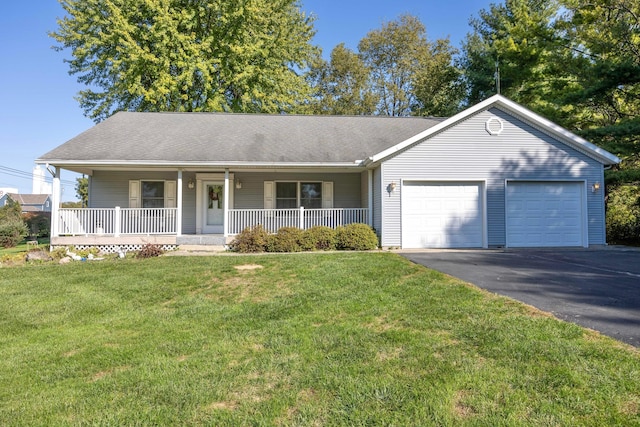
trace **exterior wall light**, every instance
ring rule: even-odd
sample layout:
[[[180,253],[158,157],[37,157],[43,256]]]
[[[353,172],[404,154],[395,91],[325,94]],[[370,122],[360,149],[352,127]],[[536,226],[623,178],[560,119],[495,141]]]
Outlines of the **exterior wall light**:
[[[396,184],[395,182],[391,182],[388,186],[387,188],[389,193],[393,193],[396,188]]]
[[[599,182],[595,182],[592,186],[592,191],[593,193],[597,193],[600,189],[600,184]]]
[[[192,177],[191,180],[190,178],[187,185],[190,190],[194,189],[195,185],[195,183],[193,179]]]
[[[242,189],[242,182],[238,180],[237,179],[235,186],[235,188],[239,190],[240,189]]]

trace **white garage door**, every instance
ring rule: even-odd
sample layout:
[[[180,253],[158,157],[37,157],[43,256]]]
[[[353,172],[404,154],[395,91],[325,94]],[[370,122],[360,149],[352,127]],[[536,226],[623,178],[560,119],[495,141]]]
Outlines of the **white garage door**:
[[[511,247],[548,247],[583,246],[584,241],[583,222],[583,190],[584,184],[580,182],[507,182],[506,208],[507,234],[507,245]]]
[[[402,189],[402,248],[466,248],[483,246],[482,184],[476,183],[444,183],[422,182],[404,182]]]

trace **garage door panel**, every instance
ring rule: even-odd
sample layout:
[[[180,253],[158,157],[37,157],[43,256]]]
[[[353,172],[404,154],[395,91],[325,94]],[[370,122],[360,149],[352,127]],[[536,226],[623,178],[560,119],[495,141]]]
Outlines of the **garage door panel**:
[[[402,195],[402,247],[408,248],[482,247],[483,241],[482,200],[481,185],[476,183],[452,183],[411,182],[403,184]]]
[[[507,244],[512,247],[581,246],[586,238],[583,234],[583,204],[582,200],[583,184],[579,182],[508,182],[507,187]]]

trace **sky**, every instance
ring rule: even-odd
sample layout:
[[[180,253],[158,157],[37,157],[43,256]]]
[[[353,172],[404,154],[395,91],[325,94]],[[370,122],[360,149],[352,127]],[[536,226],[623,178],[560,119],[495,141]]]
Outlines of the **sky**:
[[[58,52],[52,49],[56,42],[47,34],[57,28],[56,20],[65,13],[56,0],[39,0],[27,3],[5,2],[0,19],[0,39],[2,50],[0,72],[0,188],[13,188],[24,194],[32,193],[31,173],[35,164],[34,160],[94,125],[93,121],[85,117],[74,96],[84,88],[68,72],[68,66],[63,60],[70,58],[69,52]],[[499,0],[395,0],[300,0],[303,11],[314,16],[316,33],[314,43],[322,48],[325,58],[336,45],[343,42],[352,50],[357,51],[357,44],[369,31],[380,28],[383,23],[391,21],[406,13],[417,16],[425,26],[430,40],[448,37],[456,48],[470,30],[469,19]],[[63,201],[75,200],[75,174],[62,170]]]

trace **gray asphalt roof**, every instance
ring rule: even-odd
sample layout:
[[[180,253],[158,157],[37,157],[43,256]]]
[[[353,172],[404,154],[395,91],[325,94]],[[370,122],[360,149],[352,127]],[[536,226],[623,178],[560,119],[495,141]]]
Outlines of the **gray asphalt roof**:
[[[120,112],[40,157],[38,161],[51,163],[76,161],[86,163],[93,161],[124,162],[140,161],[151,162],[258,162],[317,163],[352,162],[365,159],[399,143],[441,122],[444,118],[353,116],[265,115],[261,114],[199,113],[154,113]]]

